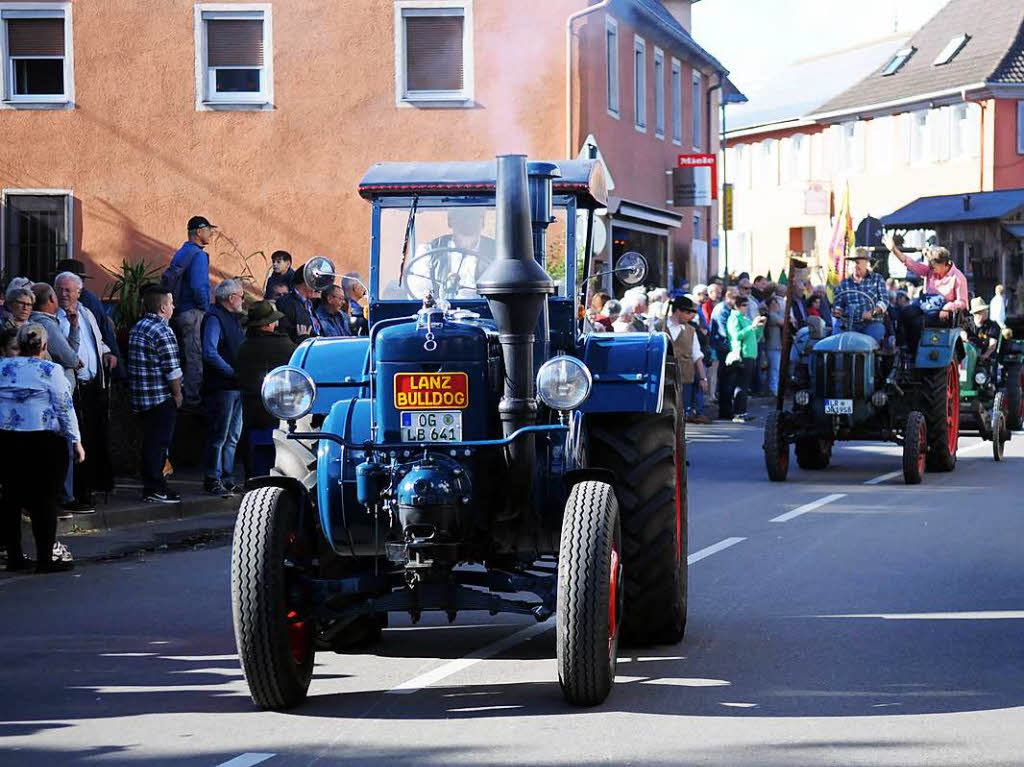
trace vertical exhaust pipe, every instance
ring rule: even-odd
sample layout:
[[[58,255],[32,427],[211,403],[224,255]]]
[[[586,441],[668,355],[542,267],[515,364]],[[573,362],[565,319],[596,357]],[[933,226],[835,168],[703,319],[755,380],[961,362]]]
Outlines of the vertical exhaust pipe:
[[[536,421],[537,409],[534,378],[534,353],[535,332],[548,294],[554,293],[554,282],[535,258],[534,239],[526,161],[524,155],[502,155],[497,157],[496,188],[496,259],[478,280],[477,289],[487,300],[498,330],[505,370],[504,388],[499,410],[505,436]],[[516,515],[530,499],[536,454],[532,434],[515,441],[508,450],[512,473],[510,486],[522,489],[517,499],[511,501],[510,515]]]

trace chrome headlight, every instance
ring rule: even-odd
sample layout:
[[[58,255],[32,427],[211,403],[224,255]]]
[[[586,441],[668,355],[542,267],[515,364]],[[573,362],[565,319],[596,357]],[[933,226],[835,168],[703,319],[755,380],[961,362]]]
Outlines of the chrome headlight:
[[[316,394],[315,382],[305,370],[286,365],[274,369],[265,377],[261,390],[264,406],[271,415],[281,420],[296,420],[304,416],[311,410]]]
[[[873,393],[871,399],[872,404],[877,408],[883,408],[887,403],[888,397],[886,392],[883,390],[878,390]]]
[[[809,403],[810,399],[810,393],[805,390],[800,390],[795,393],[794,398],[795,403],[800,406],[805,406]]]
[[[975,375],[974,379],[977,384],[984,384],[987,382],[988,378],[987,374],[983,371],[978,371]]]
[[[573,410],[585,401],[591,391],[592,383],[591,373],[583,362],[571,356],[561,355],[545,362],[538,372],[536,382],[537,392],[542,402],[552,409],[562,411]]]

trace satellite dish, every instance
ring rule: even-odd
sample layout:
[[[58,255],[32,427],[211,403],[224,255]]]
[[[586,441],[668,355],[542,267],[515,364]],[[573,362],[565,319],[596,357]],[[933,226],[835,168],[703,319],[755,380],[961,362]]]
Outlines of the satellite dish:
[[[303,280],[309,289],[319,292],[334,284],[336,273],[333,263],[327,258],[318,256],[310,259],[305,265],[303,269]]]
[[[648,263],[645,257],[639,253],[634,251],[630,251],[623,254],[618,260],[615,265],[614,270],[616,277],[622,282],[628,285],[636,285],[640,283],[645,279],[648,269]]]

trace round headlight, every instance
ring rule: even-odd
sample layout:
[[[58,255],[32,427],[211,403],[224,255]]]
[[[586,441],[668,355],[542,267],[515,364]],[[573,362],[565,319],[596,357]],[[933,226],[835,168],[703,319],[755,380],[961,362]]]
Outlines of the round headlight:
[[[887,393],[883,390],[879,390],[872,393],[871,401],[874,406],[878,408],[884,407],[887,403],[888,398]]]
[[[810,393],[805,390],[801,390],[795,393],[794,398],[795,403],[800,406],[805,406],[809,403],[810,399]]]
[[[975,375],[975,382],[978,384],[985,384],[988,378],[987,374],[983,371],[978,371]]]
[[[539,397],[547,406],[555,410],[563,411],[575,409],[589,396],[592,384],[592,378],[589,370],[583,362],[573,357],[564,355],[555,357],[543,364],[538,372],[536,384]]]
[[[311,410],[316,394],[315,382],[305,370],[289,366],[281,366],[268,373],[262,385],[261,392],[264,405],[269,413],[280,420],[295,420],[301,418]]]

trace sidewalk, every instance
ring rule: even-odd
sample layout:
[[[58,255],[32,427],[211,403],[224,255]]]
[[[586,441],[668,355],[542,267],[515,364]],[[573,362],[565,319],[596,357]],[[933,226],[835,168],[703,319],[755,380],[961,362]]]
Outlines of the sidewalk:
[[[223,497],[206,495],[202,490],[203,480],[201,472],[184,470],[168,477],[168,485],[181,495],[181,504],[168,504],[146,503],[141,500],[142,486],[137,478],[117,478],[115,490],[105,497],[102,493],[96,494],[96,514],[73,514],[71,519],[58,521],[58,537],[63,538],[81,533],[89,533],[166,520],[180,520],[206,514],[236,512],[242,496]]]

